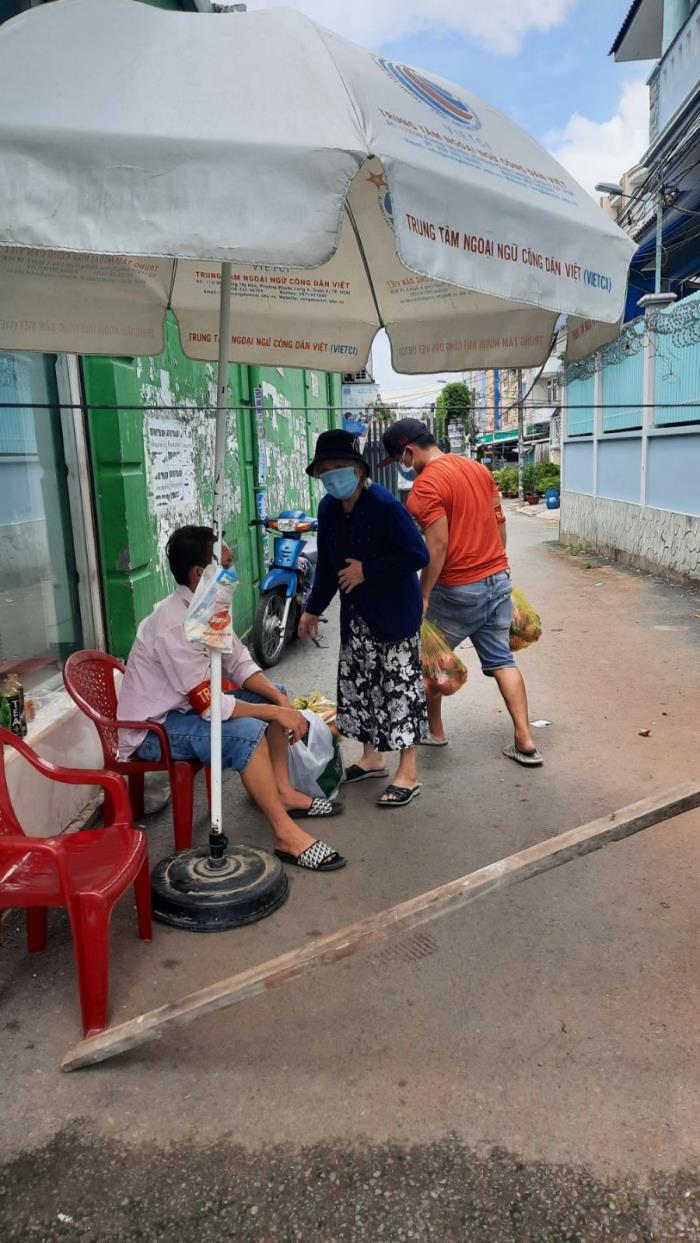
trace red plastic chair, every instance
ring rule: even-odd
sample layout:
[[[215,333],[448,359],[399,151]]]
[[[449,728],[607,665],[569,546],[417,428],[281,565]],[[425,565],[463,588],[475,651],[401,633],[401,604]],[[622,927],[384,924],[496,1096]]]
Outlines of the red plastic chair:
[[[47,943],[48,907],[66,907],[69,916],[77,968],[84,1035],[91,1035],[107,1026],[109,982],[109,930],[112,908],[130,885],[134,886],[140,938],[150,940],[152,935],[150,880],[146,836],[133,827],[126,789],[118,777],[109,773],[60,768],[38,757],[33,750],[7,730],[0,728],[0,908],[25,908],[29,952],[41,952]],[[72,785],[101,785],[110,798],[106,804],[112,815],[103,828],[41,838],[29,837],[23,832],[12,806],[5,771],[5,745],[17,750],[33,767],[49,780]]]
[[[79,708],[96,726],[102,745],[105,769],[127,777],[134,821],[144,815],[144,776],[146,772],[168,771],[170,782],[175,843],[177,852],[192,846],[193,826],[194,778],[204,765],[196,761],[177,761],[172,758],[167,735],[163,726],[150,722],[117,721],[117,697],[114,673],[125,671],[125,665],[117,659],[102,652],[86,650],[71,655],[64,666],[63,675],[66,690]],[[147,761],[134,759],[118,760],[118,728],[150,730],[159,738],[161,752],[161,760]],[[207,766],[206,775],[208,792],[210,787],[210,771]]]

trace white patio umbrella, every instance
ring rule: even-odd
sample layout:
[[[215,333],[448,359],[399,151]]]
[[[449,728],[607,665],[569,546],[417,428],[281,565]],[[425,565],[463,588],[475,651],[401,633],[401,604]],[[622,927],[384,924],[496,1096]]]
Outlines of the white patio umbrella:
[[[624,305],[628,264],[635,247],[557,162],[512,121],[462,87],[370,53],[289,9],[217,15],[166,12],[130,0],[55,0],[0,27],[0,349],[138,355],[162,351],[166,308],[176,313],[185,354],[219,362],[214,521],[221,532],[228,361],[345,371],[362,369],[377,329],[387,327],[395,370],[406,373],[538,365],[547,357],[557,316],[568,316],[567,358],[573,361],[615,336]],[[212,829],[221,832],[220,657],[212,657]]]

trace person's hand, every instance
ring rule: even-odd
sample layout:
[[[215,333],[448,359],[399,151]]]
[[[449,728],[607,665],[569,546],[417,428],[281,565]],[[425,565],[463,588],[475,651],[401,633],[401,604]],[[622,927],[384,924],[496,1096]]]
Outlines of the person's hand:
[[[319,627],[319,620],[318,616],[304,612],[300,620],[298,633],[301,639],[309,638],[314,639],[318,639]]]
[[[426,617],[429,609],[430,600],[430,596],[423,595],[423,610],[422,617],[424,621]]]
[[[340,587],[345,593],[349,593],[353,590],[365,580],[362,561],[351,558],[346,558],[346,568],[340,571],[338,576]]]
[[[309,723],[307,719],[301,712],[291,708],[280,708],[276,720],[287,733],[291,742],[295,743],[301,740],[305,737],[309,727]]]

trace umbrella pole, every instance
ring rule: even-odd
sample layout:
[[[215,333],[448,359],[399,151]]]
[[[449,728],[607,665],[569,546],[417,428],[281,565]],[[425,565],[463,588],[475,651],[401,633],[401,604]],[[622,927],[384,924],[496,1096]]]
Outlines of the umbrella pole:
[[[211,809],[208,847],[192,847],[162,860],[152,873],[153,914],[155,918],[174,927],[200,932],[222,931],[256,921],[272,913],[285,901],[289,888],[280,860],[266,852],[243,844],[230,847],[222,823],[222,653],[212,648],[210,664],[211,700],[210,738],[211,754]],[[230,318],[231,263],[223,262],[221,271],[213,510],[216,555],[220,562],[223,539],[225,467],[228,407],[228,371],[230,356]]]
[[[213,513],[213,522],[216,538],[215,553],[217,560],[221,564],[223,536],[223,514],[228,405],[228,373],[230,354],[230,316],[231,262],[223,262],[221,267],[216,416]],[[211,792],[210,865],[221,866],[227,842],[222,831],[222,729],[221,706],[222,682],[222,653],[212,648],[211,659]]]

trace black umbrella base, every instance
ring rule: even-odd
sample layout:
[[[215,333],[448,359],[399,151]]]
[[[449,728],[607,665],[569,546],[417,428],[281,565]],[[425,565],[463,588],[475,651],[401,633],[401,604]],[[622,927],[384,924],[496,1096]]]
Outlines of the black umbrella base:
[[[195,932],[217,932],[253,923],[271,914],[283,904],[288,895],[288,881],[280,862],[274,855],[251,847],[234,845],[229,847],[223,860],[224,867],[211,867],[209,847],[191,849],[166,858],[156,865],[152,874],[153,917],[158,921]]]

